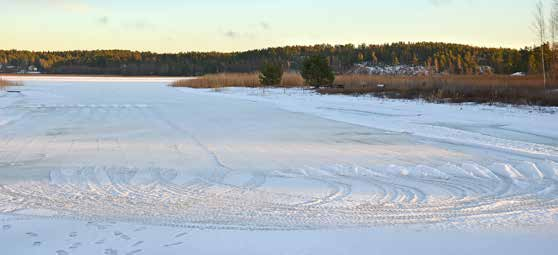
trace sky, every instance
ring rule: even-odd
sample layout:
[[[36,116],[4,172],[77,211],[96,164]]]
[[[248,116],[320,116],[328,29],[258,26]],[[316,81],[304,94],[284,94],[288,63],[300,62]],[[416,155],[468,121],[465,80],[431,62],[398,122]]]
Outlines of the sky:
[[[535,37],[531,27],[535,0],[343,0],[160,0],[156,1],[128,0],[0,0],[0,22],[3,26],[0,38],[0,49],[56,50],[122,49],[168,53],[194,51],[215,51],[228,52],[288,45],[333,44],[377,44],[395,42],[435,41],[460,43],[480,46],[521,48],[534,45]]]

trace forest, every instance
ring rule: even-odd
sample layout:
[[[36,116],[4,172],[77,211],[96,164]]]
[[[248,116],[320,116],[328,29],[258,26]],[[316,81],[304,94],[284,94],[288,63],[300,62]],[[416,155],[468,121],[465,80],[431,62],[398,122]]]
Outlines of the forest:
[[[299,70],[303,59],[309,56],[319,55],[325,57],[336,73],[341,74],[349,70],[357,63],[367,62],[371,65],[403,65],[428,67],[433,73],[464,74],[470,75],[491,73],[498,74],[508,74],[519,72],[538,74],[542,72],[540,61],[541,48],[531,48],[527,47],[522,49],[478,47],[458,44],[427,42],[412,43],[399,42],[390,44],[374,45],[333,45],[289,46],[228,53],[212,52],[191,52],[168,54],[122,50],[62,51],[44,51],[40,52],[13,50],[0,50],[0,72],[16,72],[34,67],[42,73],[61,74],[88,74],[121,75],[198,76],[206,74],[228,72],[255,72],[265,63],[273,62],[281,65],[286,71]],[[547,63],[551,63],[551,51],[548,45],[543,46]]]

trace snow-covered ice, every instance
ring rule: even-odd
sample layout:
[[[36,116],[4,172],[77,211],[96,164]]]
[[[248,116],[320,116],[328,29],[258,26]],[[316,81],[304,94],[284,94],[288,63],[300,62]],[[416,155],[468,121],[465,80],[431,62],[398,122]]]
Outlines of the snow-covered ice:
[[[171,79],[71,78],[17,78],[25,81],[21,94],[0,92],[0,248],[19,254],[178,254],[188,253],[297,254],[408,254],[410,250],[422,254],[460,254],[481,253],[486,247],[494,254],[542,254],[556,247],[558,212],[558,115],[555,108],[496,106],[469,104],[433,104],[417,101],[385,100],[372,97],[324,96],[301,90],[228,88],[218,91],[168,87]]]

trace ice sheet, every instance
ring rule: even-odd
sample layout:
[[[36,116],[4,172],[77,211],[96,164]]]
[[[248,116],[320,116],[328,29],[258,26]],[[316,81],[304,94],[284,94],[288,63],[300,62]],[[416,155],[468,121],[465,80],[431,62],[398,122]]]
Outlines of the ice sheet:
[[[26,80],[21,94],[0,94],[0,212],[6,214],[6,225],[15,226],[19,216],[42,228],[60,221],[111,222],[144,226],[166,226],[171,229],[189,227],[214,230],[206,235],[230,235],[220,231],[233,229],[250,238],[250,230],[304,233],[309,238],[331,232],[357,234],[346,229],[362,229],[366,232],[386,227],[427,231],[439,236],[440,231],[485,231],[547,229],[555,231],[558,211],[557,120],[554,108],[510,107],[465,104],[461,105],[432,104],[414,101],[384,100],[369,97],[325,96],[296,89],[227,89],[218,92],[168,87],[166,81],[157,80],[137,82],[103,81],[76,78],[72,80]],[[113,246],[122,252],[121,245],[130,243],[126,240]],[[180,251],[192,251],[192,246],[181,246]],[[52,237],[51,241],[62,247],[59,239]],[[378,234],[373,234],[373,240],[382,240]]]

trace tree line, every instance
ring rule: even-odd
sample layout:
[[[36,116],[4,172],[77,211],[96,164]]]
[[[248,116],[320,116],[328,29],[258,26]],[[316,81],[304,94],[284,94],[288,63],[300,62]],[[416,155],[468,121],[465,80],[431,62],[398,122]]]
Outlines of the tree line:
[[[289,46],[229,53],[211,52],[191,52],[167,54],[121,50],[65,51],[46,51],[40,52],[12,50],[0,50],[0,63],[6,72],[7,65],[22,70],[32,66],[45,73],[64,74],[146,75],[181,76],[197,76],[210,73],[231,72],[256,72],[266,63],[279,63],[285,71],[300,70],[305,59],[311,56],[320,56],[327,59],[328,63],[336,73],[343,73],[353,68],[354,64],[366,62],[372,65],[410,65],[427,67],[435,73],[464,74],[509,74],[517,72],[536,74],[542,73],[543,67],[540,58],[548,58],[547,66],[553,55],[549,43],[538,47],[527,47],[522,49],[478,47],[459,44],[428,42],[410,43],[400,42],[391,44],[371,45],[335,45]]]

